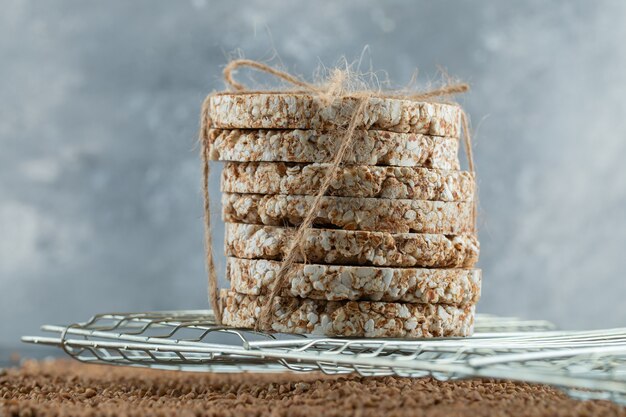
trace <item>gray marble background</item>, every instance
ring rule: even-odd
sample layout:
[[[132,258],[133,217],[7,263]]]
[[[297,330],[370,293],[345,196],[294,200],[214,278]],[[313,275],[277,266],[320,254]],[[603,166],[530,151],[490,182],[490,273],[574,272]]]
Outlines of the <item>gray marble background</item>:
[[[342,56],[358,60],[365,48],[364,66],[387,71],[390,79],[404,85],[418,66],[424,82],[435,76],[439,65],[473,85],[473,91],[462,99],[476,127],[475,149],[481,201],[480,216],[484,291],[479,311],[551,320],[566,328],[593,328],[626,325],[626,163],[626,3],[622,1],[567,2],[437,1],[179,1],[48,1],[4,0],[0,18],[0,345],[9,350],[18,347],[18,336],[35,331],[40,323],[82,320],[96,311],[201,308],[207,305],[203,256],[199,157],[195,139],[200,104],[205,94],[222,86],[220,71],[232,54],[279,63],[295,73],[310,75],[320,63],[332,67]],[[222,227],[216,227],[216,251],[220,254]],[[218,197],[217,174],[211,180],[213,196]]]

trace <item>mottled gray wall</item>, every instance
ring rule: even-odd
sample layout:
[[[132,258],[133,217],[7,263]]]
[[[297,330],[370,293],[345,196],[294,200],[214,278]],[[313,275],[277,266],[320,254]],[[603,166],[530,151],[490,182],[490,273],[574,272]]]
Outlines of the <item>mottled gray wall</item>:
[[[407,81],[417,65],[425,81],[436,74],[438,64],[473,85],[473,91],[463,99],[477,130],[475,149],[480,182],[482,262],[485,273],[481,311],[553,320],[564,327],[596,327],[625,325],[626,255],[626,3],[619,1],[570,2],[434,1],[175,1],[40,1],[10,0],[2,2],[0,16],[0,281],[1,345],[16,346],[19,334],[35,331],[39,323],[81,320],[98,311],[201,308],[206,306],[203,258],[199,159],[195,139],[199,106],[205,93],[223,87],[219,75],[230,53],[239,48],[248,58],[272,59],[274,48],[287,69],[310,75],[320,62],[332,66],[342,55],[355,60],[368,44],[365,63],[386,72],[400,85]],[[218,227],[216,249],[220,254],[222,227]],[[217,174],[211,188],[217,197]]]

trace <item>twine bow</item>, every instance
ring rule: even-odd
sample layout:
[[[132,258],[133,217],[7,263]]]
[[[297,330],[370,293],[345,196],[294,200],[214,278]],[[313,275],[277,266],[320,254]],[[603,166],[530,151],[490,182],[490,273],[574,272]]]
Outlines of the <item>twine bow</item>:
[[[368,99],[373,97],[402,99],[406,100],[425,101],[467,92],[470,85],[463,83],[452,83],[433,90],[412,94],[388,93],[377,93],[369,91],[346,92],[345,84],[348,77],[347,71],[335,69],[326,83],[320,86],[305,82],[290,74],[253,60],[240,59],[229,62],[222,73],[225,81],[234,91],[254,93],[233,78],[233,72],[240,67],[249,67],[274,76],[317,96],[325,104],[330,104],[334,101],[348,96],[356,99],[356,105],[349,124],[341,136],[339,148],[321,185],[301,224],[289,244],[287,251],[270,292],[269,299],[263,306],[256,322],[257,330],[266,328],[270,320],[273,301],[285,286],[288,273],[300,254],[307,230],[312,224],[322,200],[345,158],[346,154],[351,147],[354,137],[354,132],[363,124],[363,117],[368,104]],[[210,168],[209,164],[210,156],[209,130],[211,125],[208,114],[210,100],[213,94],[209,94],[202,103],[201,123],[199,138],[202,147],[206,261],[209,278],[209,297],[218,324],[222,324],[222,312],[220,307],[216,273],[212,249],[210,202],[208,187]],[[461,124],[469,171],[474,175],[474,167],[468,118],[461,108]],[[474,202],[473,213],[473,228],[476,232],[476,205]]]

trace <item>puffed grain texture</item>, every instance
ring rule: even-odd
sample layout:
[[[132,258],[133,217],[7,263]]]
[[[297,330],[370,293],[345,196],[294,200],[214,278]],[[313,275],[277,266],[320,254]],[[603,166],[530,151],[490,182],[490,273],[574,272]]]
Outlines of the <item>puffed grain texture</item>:
[[[215,160],[242,162],[284,162],[307,163],[330,163],[338,151],[341,140],[341,133],[321,132],[313,130],[273,130],[209,129],[210,159]],[[345,155],[344,162],[348,164],[380,165],[385,166],[415,166],[447,170],[460,170],[460,165],[458,157],[459,143],[458,138],[432,136],[410,133],[401,133],[376,130],[357,130],[349,152]]]
[[[474,194],[474,179],[472,173],[465,171],[449,171],[412,167],[390,167],[359,165],[345,165],[339,167],[326,193],[333,196],[442,201],[472,201]],[[222,172],[221,187],[222,192],[237,193],[308,195],[316,195],[331,168],[331,164],[303,164],[256,162],[243,163],[227,162]]]
[[[315,227],[341,228],[347,230],[384,231],[399,233],[410,233],[462,234],[473,232],[473,202],[450,202],[398,199],[361,198],[325,196],[321,200],[313,223]],[[238,194],[222,193],[223,220],[228,222],[254,224],[296,226],[301,224],[315,199],[314,196],[272,195],[252,194]]]
[[[331,336],[362,337],[428,338],[437,337],[463,337],[472,335],[475,310],[473,305],[461,307],[431,304],[414,304],[355,301],[344,302],[303,299],[292,297],[277,297],[272,301],[270,325],[266,330],[285,333],[309,334]],[[241,328],[254,328],[262,307],[269,301],[267,296],[253,296],[222,290],[221,297],[224,324]]]
[[[306,231],[305,238],[296,261],[303,262],[302,253],[306,254],[307,262],[325,264],[406,267],[460,268],[470,268],[474,266],[479,257],[479,243],[475,236],[470,234],[452,236],[439,234],[397,233],[318,229],[313,228]],[[250,259],[258,259],[281,260],[287,252],[288,245],[297,229],[291,228],[247,224],[225,223],[225,251],[227,256]]]
[[[373,301],[460,305],[476,304],[480,296],[481,288],[481,270],[475,269],[387,268],[381,267],[325,265],[297,263],[291,267],[286,278],[288,283],[281,294],[287,297],[295,297],[333,301],[351,300],[356,301],[368,300]],[[228,257],[226,267],[226,278],[230,281],[232,290],[239,293],[251,295],[267,295],[273,286],[282,262],[267,260],[253,260]]]
[[[318,97],[305,93],[275,93],[222,93],[213,95],[210,99],[208,112],[212,127],[231,129],[312,129],[326,131],[333,131],[340,127],[347,127],[360,103],[360,99],[347,96],[336,100],[329,104],[324,102]],[[407,132],[441,136],[459,137],[460,129],[460,109],[459,105],[414,101],[401,99],[372,97],[368,99],[362,115],[362,122],[358,127],[365,130],[376,129],[397,132]]]

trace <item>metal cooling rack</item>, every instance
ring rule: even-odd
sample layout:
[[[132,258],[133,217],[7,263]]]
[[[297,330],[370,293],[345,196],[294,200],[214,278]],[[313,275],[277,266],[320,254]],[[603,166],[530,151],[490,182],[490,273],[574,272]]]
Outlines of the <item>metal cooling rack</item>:
[[[329,374],[357,373],[364,376],[432,377],[443,380],[473,377],[489,377],[554,385],[579,399],[607,399],[626,405],[626,328],[591,331],[557,331],[548,321],[532,321],[477,314],[474,337],[466,338],[430,339],[395,339],[335,338],[265,333],[217,326],[210,310],[117,314],[97,314],[86,322],[64,326],[44,325],[41,330],[54,336],[26,336],[21,339],[25,342],[59,347],[72,357],[82,362],[99,363],[192,371],[230,372],[319,371]]]

